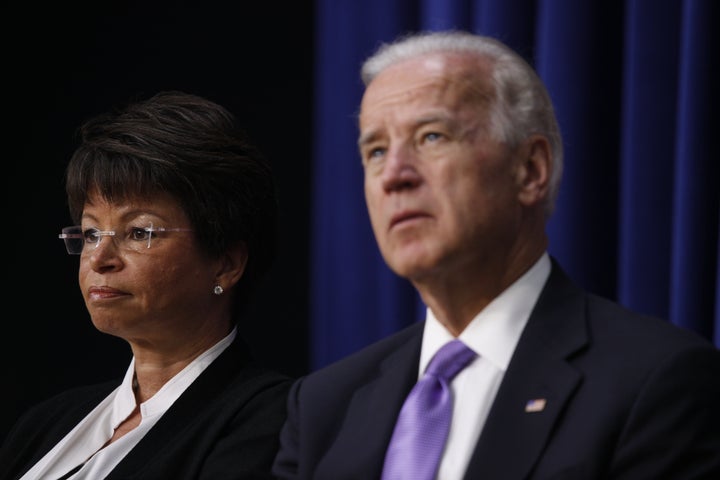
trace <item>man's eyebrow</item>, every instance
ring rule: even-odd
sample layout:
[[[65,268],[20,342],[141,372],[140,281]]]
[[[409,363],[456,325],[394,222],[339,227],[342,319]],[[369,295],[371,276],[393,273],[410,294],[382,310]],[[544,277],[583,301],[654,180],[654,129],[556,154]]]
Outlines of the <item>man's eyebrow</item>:
[[[365,145],[371,143],[380,137],[379,130],[375,129],[365,133],[361,134],[358,139],[357,144],[360,149]]]
[[[414,129],[430,124],[442,124],[446,126],[451,127],[457,123],[450,117],[446,115],[442,114],[435,114],[424,117],[418,119],[414,124]]]

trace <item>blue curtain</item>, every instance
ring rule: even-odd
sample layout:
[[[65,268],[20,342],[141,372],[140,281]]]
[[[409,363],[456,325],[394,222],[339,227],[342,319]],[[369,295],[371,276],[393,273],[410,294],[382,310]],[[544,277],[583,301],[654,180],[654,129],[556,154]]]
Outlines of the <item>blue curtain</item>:
[[[720,3],[715,0],[585,0],[317,0],[311,234],[310,367],[323,366],[424,317],[424,308],[410,284],[396,276],[384,265],[372,235],[362,190],[363,174],[356,145],[356,116],[362,92],[358,66],[379,44],[409,31],[460,28],[497,37],[524,55],[537,69],[554,99],[566,149],[565,170],[556,212],[549,223],[550,251],[580,285],[641,312],[657,315],[684,328],[694,330],[720,346],[720,151],[717,140],[720,78]]]

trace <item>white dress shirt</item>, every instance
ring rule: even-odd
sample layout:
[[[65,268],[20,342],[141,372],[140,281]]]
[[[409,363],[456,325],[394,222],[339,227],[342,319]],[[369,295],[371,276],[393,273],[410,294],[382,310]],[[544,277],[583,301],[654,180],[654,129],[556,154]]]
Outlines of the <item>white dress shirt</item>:
[[[479,313],[475,317],[458,338],[479,355],[450,382],[454,400],[453,415],[448,437],[437,475],[437,480],[455,480],[462,479],[478,439],[520,336],[528,320],[530,314],[549,275],[551,267],[549,257],[546,252],[527,272],[498,296]],[[435,317],[432,311],[427,309],[419,367],[418,378],[422,375],[430,360],[443,345],[455,338]]]
[[[140,425],[109,445],[103,448],[112,436],[116,428],[130,415],[137,405],[133,391],[134,368],[135,360],[133,356],[121,385],[108,396],[21,478],[21,480],[55,480],[66,474],[79,465],[84,464],[76,473],[68,478],[74,480],[92,480],[106,477],[145,435],[203,370],[223,352],[236,336],[236,328],[230,334],[195,359],[171,379],[151,398],[140,405],[141,419]]]

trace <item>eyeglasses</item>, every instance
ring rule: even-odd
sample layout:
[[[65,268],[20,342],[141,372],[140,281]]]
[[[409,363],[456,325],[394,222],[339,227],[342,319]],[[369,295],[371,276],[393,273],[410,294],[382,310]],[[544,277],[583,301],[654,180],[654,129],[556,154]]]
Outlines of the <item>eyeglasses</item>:
[[[94,228],[90,228],[83,230],[81,226],[71,226],[63,228],[59,236],[64,241],[67,252],[71,255],[80,255],[89,246],[98,247],[103,237],[107,236],[111,237],[117,247],[125,251],[142,252],[150,248],[159,233],[172,232],[188,232],[193,230],[186,228],[170,228],[154,227],[151,222],[148,227],[138,227],[128,226],[123,233],[115,230],[101,230]]]

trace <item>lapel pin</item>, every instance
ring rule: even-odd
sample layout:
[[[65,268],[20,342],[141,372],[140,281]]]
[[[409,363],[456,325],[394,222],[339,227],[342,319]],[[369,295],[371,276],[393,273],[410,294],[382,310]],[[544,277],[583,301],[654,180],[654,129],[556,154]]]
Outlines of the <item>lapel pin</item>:
[[[538,412],[542,411],[546,405],[546,398],[539,398],[535,399],[528,400],[525,406],[525,412],[529,413]]]

